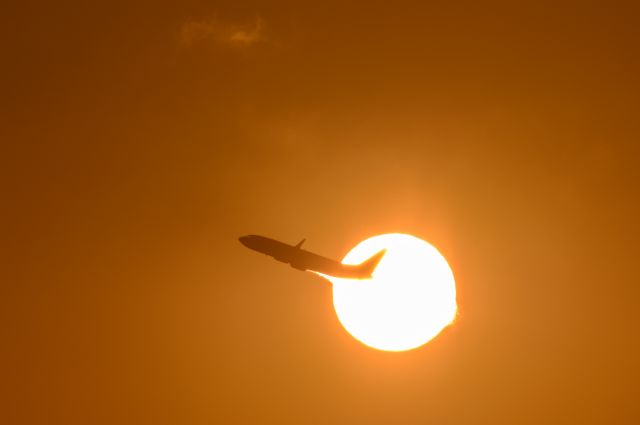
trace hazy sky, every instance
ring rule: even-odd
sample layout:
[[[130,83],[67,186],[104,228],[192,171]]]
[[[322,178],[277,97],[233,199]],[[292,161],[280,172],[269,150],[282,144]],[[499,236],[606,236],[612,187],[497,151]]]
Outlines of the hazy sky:
[[[72,2],[13,2],[3,6],[0,45],[2,53],[0,118],[2,291],[1,295],[2,423],[261,424],[497,424],[638,423],[639,342],[640,92],[638,6],[612,2],[336,2]],[[386,232],[411,233],[436,245],[449,261],[457,280],[459,315],[455,324],[426,346],[406,353],[384,353],[363,346],[344,331],[334,314],[329,283],[246,250],[236,237],[253,232],[294,243],[306,236],[306,248],[337,260],[362,239]]]

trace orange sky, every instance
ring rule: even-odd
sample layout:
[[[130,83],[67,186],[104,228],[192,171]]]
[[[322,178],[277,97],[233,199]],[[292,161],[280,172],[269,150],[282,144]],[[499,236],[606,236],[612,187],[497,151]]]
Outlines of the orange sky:
[[[413,5],[397,2],[196,2],[17,2],[3,7],[0,129],[2,245],[2,423],[121,424],[287,423],[348,424],[503,424],[632,423],[640,421],[638,410],[638,246],[640,227],[638,7],[610,2],[444,2]],[[410,233],[433,243],[448,259],[458,282],[458,321],[425,347],[407,353],[384,353],[364,347],[342,329],[333,311],[330,284],[309,273],[302,273],[251,252],[238,243],[237,236],[255,232],[293,243],[307,237],[306,249],[338,259],[365,237],[388,232]]]

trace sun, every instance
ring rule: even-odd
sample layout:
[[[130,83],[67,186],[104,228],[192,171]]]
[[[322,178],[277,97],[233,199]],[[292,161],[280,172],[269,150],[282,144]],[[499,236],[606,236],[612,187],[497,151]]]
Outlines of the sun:
[[[374,271],[372,279],[360,280],[341,279],[325,275],[333,284],[333,297],[334,307],[340,322],[353,337],[370,347],[386,351],[403,351],[417,348],[432,339],[454,320],[457,308],[454,276],[446,260],[435,247],[420,239],[406,234],[385,234],[372,237],[358,244],[342,260],[342,264],[358,264],[383,249],[388,250]]]

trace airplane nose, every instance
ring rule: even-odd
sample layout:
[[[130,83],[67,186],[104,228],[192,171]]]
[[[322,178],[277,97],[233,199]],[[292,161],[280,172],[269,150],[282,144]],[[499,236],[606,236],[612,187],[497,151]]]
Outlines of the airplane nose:
[[[241,243],[246,246],[247,246],[247,244],[249,237],[247,236],[243,236],[238,238]]]

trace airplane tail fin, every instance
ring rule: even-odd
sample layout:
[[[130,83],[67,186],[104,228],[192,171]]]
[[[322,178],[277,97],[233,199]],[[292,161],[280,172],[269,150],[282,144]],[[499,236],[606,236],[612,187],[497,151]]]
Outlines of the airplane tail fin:
[[[362,271],[363,274],[367,276],[371,276],[374,271],[382,258],[386,253],[386,249],[383,249],[360,264],[358,268]]]

